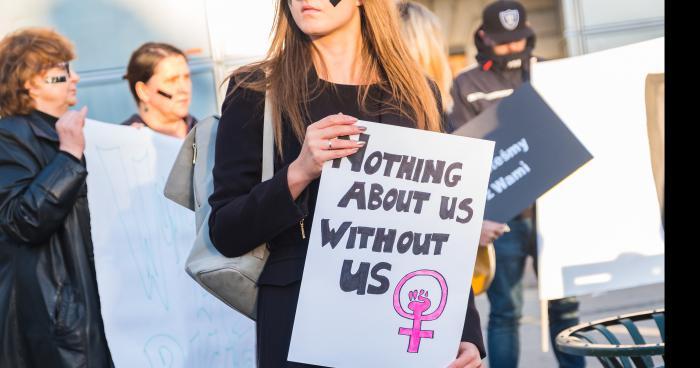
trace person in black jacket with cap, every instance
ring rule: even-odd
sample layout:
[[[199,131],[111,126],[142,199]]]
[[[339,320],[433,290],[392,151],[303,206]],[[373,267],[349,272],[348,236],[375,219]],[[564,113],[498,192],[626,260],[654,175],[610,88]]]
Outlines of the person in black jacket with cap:
[[[26,29],[12,33],[0,41],[0,134],[0,367],[113,367],[103,327],[93,256],[86,182],[87,173],[83,156],[85,145],[83,130],[87,109],[68,111],[76,102],[76,87],[79,77],[68,65],[74,57],[73,46],[64,37],[49,29]]]
[[[525,8],[519,2],[511,0],[499,0],[488,5],[482,12],[482,23],[473,36],[477,49],[477,65],[461,73],[456,77],[451,90],[454,106],[449,118],[449,130],[454,131],[503,98],[508,96],[524,82],[529,81],[531,65],[541,59],[531,55],[535,45],[535,35],[527,20]],[[490,304],[490,312],[487,330],[487,347],[490,368],[508,368],[517,366],[519,355],[519,327],[523,302],[522,279],[527,256],[532,256],[537,271],[537,258],[534,204],[506,224],[511,231],[503,233],[503,225],[485,219],[482,234],[490,232],[496,252],[496,269],[493,281],[487,292]],[[578,323],[578,302],[575,297],[549,301],[550,338],[554,346],[554,340],[559,332]],[[585,360],[581,357],[562,353],[554,348],[559,367],[576,368],[585,366]]]

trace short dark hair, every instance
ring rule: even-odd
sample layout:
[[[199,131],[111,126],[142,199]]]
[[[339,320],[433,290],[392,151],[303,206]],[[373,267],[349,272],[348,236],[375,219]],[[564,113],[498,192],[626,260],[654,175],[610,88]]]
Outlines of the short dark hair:
[[[132,53],[127,68],[127,72],[124,78],[128,80],[130,90],[136,102],[140,101],[135,88],[137,82],[147,83],[153,75],[159,62],[165,58],[172,56],[181,56],[187,59],[185,53],[176,47],[165,43],[149,42],[142,45]]]
[[[66,62],[75,59],[74,46],[69,40],[52,29],[46,28],[25,28],[10,33],[0,41],[0,116],[25,115],[30,113],[35,108],[34,101],[26,91],[25,83],[38,76],[62,62]]]

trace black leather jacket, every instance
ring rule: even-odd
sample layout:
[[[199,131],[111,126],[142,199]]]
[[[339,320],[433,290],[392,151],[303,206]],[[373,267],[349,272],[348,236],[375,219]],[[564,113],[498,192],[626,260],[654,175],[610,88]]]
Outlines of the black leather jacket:
[[[30,116],[16,116],[0,119],[0,367],[108,367],[113,366],[104,334],[94,267],[86,184],[87,171],[84,164],[68,154],[58,150],[58,136],[55,130],[55,121],[35,111]]]

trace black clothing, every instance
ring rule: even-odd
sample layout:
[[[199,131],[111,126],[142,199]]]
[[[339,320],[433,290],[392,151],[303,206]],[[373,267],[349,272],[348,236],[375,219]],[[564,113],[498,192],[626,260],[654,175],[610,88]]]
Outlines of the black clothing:
[[[59,142],[55,128],[56,118],[38,111],[26,116],[13,116],[0,119],[0,367],[113,367],[104,332],[94,265],[87,194],[85,161],[58,150]]]
[[[309,238],[302,238],[301,225],[309,235],[317,199],[319,180],[314,180],[295,201],[291,197],[287,181],[287,166],[299,156],[301,145],[292,132],[289,122],[283,119],[283,151],[281,155],[275,154],[275,175],[269,180],[260,184],[262,154],[264,93],[238,88],[224,103],[216,141],[215,164],[213,171],[214,191],[209,200],[212,210],[209,220],[211,240],[221,253],[230,257],[241,256],[266,241],[270,249],[270,256],[259,279],[258,310],[258,354],[260,367],[293,367],[306,366],[286,362],[298,295]],[[333,114],[342,113],[359,119],[406,127],[415,127],[414,123],[402,116],[387,112],[376,114],[381,108],[381,102],[389,102],[377,85],[371,85],[369,92],[370,100],[379,102],[364,112],[358,104],[359,86],[335,84],[319,80],[311,73],[316,83],[322,83],[326,89],[308,104],[307,122],[311,123]],[[475,344],[484,357],[485,353],[480,327],[479,315],[475,307],[472,293],[462,339]],[[229,92],[234,81],[229,84]]]
[[[134,114],[119,124],[122,125],[130,125],[134,123],[140,123],[148,127],[148,125],[142,118],[139,114]],[[185,120],[187,127],[187,133],[197,124],[198,120],[193,116],[188,114]]]
[[[452,132],[478,115],[492,105],[498,102],[503,98],[508,96],[524,82],[529,80],[531,63],[542,60],[530,54],[535,43],[535,35],[530,36],[527,41],[525,50],[521,53],[498,56],[494,54],[492,48],[486,45],[478,34],[478,29],[474,36],[478,52],[477,57],[478,65],[464,71],[456,76],[450,92],[455,103],[448,119],[448,132]]]

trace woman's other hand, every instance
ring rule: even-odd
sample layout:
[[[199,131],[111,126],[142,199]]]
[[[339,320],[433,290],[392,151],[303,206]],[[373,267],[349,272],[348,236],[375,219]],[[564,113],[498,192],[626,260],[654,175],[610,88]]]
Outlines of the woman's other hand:
[[[479,351],[477,347],[473,343],[467,342],[460,342],[458,353],[456,360],[451,363],[447,368],[480,368],[483,366]]]
[[[482,226],[480,235],[479,246],[485,246],[492,243],[504,233],[511,231],[507,224],[484,220]]]

